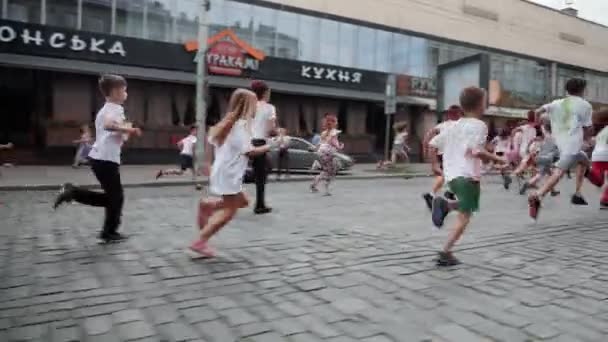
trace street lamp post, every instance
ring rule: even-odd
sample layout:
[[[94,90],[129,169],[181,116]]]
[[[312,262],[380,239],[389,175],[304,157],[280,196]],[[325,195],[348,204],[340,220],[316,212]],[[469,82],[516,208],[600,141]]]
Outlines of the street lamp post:
[[[206,86],[205,82],[206,78],[206,57],[208,34],[208,22],[207,14],[210,8],[210,0],[200,0],[200,6],[198,40],[198,48],[196,60],[196,94],[195,98],[196,102],[196,112],[197,140],[195,149],[194,168],[194,173],[193,179],[196,184],[198,189],[198,177],[203,166],[205,149],[206,123]],[[197,211],[199,198],[198,193],[195,195],[196,209]],[[195,229],[198,229],[198,222],[195,222]]]

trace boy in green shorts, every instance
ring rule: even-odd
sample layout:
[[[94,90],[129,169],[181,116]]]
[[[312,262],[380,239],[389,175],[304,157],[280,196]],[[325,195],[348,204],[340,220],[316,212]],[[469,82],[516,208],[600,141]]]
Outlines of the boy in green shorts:
[[[505,164],[506,160],[489,152],[485,148],[488,130],[486,125],[480,118],[486,110],[486,90],[476,87],[468,87],[461,92],[460,103],[465,115],[448,129],[444,130],[431,140],[430,144],[433,148],[432,156],[434,169],[439,167],[437,155],[439,151],[443,152],[443,172],[450,189],[457,197],[457,201],[450,201],[440,196],[436,196],[433,201],[432,218],[434,225],[438,228],[442,227],[445,218],[451,209],[458,211],[457,219],[449,235],[448,240],[436,260],[438,266],[452,266],[460,263],[453,255],[452,250],[454,245],[460,238],[469,222],[473,212],[479,211],[481,167],[482,160],[493,161],[499,164]]]

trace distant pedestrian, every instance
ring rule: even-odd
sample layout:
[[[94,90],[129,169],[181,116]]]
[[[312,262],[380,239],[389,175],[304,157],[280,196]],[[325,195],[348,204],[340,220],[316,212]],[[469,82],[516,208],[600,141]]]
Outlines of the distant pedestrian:
[[[312,192],[318,192],[318,186],[319,182],[324,181],[325,189],[325,196],[330,196],[330,185],[339,170],[340,166],[335,154],[345,146],[340,142],[338,137],[341,131],[337,129],[338,125],[338,120],[336,116],[332,114],[327,114],[324,119],[324,130],[321,134],[320,144],[318,149],[319,157],[317,164],[320,169],[320,174],[315,177],[314,178],[310,188]]]
[[[273,139],[277,149],[278,149],[278,169],[277,180],[280,180],[283,172],[286,174],[286,178],[290,176],[290,171],[289,164],[290,160],[289,151],[289,147],[291,139],[287,134],[287,128],[280,128],[278,131],[278,136]]]
[[[464,111],[464,117],[459,120],[450,128],[442,131],[430,141],[430,145],[435,148],[432,154],[434,168],[438,168],[439,159],[437,151],[443,151],[443,169],[445,178],[456,197],[457,201],[450,201],[438,195],[433,199],[432,222],[438,228],[442,228],[445,218],[451,209],[458,211],[458,215],[443,249],[436,260],[437,266],[450,266],[460,264],[459,260],[454,257],[452,250],[455,244],[461,237],[469,223],[473,213],[479,211],[480,189],[480,183],[482,160],[489,160],[501,164],[507,161],[485,150],[487,139],[488,129],[485,123],[480,120],[486,109],[486,94],[485,90],[475,87],[464,88],[460,96],[460,103]]]
[[[77,144],[77,149],[74,158],[72,167],[77,168],[83,165],[88,164],[88,156],[91,150],[93,141],[90,128],[88,124],[83,124],[80,129],[80,135],[79,139],[73,141],[74,144]]]
[[[320,143],[321,137],[319,133],[315,132],[313,132],[313,135],[311,139],[311,143],[315,146],[318,146]]]
[[[268,144],[254,147],[251,140],[252,118],[256,108],[257,97],[253,92],[243,89],[237,89],[231,96],[226,116],[209,131],[209,142],[213,145],[215,158],[210,171],[210,192],[221,197],[220,199],[214,198],[202,199],[199,206],[198,220],[200,233],[199,239],[193,242],[189,248],[199,256],[212,257],[217,253],[208,245],[209,240],[227,224],[232,220],[240,208],[246,208],[249,204],[249,200],[242,188],[244,173],[247,167],[249,157],[265,154],[269,149]]]
[[[542,137],[538,148],[532,145],[530,149],[533,154],[534,162],[536,171],[534,175],[520,186],[520,195],[524,195],[527,191],[529,189],[537,186],[538,182],[545,178],[549,177],[553,173],[554,163],[559,159],[559,150],[551,134],[551,126],[549,120],[544,120],[541,124],[541,128]],[[551,193],[552,196],[557,196],[560,192],[552,188]]]
[[[180,150],[179,158],[180,162],[180,166],[179,169],[173,169],[159,170],[156,175],[156,179],[169,175],[182,175],[187,170],[191,170],[193,177],[195,172],[193,159],[195,146],[196,146],[197,140],[196,133],[197,135],[197,126],[190,126],[189,135],[178,141],[176,145]]]
[[[410,149],[407,143],[408,135],[408,126],[407,122],[397,122],[393,127],[395,134],[391,151],[390,161],[380,161],[376,168],[383,169],[393,166],[397,165],[399,160],[403,160],[407,162],[409,159],[409,153]]]
[[[141,130],[125,120],[123,104],[127,98],[127,82],[123,77],[115,75],[103,75],[99,80],[99,88],[106,100],[105,105],[98,111],[95,122],[96,139],[89,154],[91,167],[104,192],[97,192],[74,186],[70,183],[65,183],[57,197],[54,204],[55,209],[61,204],[73,201],[90,206],[105,207],[105,220],[99,238],[104,242],[115,242],[127,238],[117,231],[121,222],[124,197],[120,174],[121,152],[122,146],[129,136],[141,136]]]
[[[258,99],[255,115],[253,119],[253,125],[252,142],[253,146],[264,146],[268,144],[268,139],[275,129],[276,121],[276,110],[274,106],[269,103],[271,94],[271,90],[265,82],[261,81],[253,81],[251,85],[251,89],[256,95]],[[273,210],[265,204],[265,189],[268,172],[267,153],[257,153],[253,155],[252,160],[256,189],[256,201],[254,211],[255,214],[264,214],[269,213]]]

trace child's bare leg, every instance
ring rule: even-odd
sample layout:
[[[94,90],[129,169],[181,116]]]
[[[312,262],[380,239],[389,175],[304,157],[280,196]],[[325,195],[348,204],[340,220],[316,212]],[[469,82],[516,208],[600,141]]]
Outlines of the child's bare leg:
[[[444,184],[444,178],[442,174],[441,176],[439,176],[435,177],[435,180],[432,187],[432,194],[436,194],[440,191]]]
[[[200,236],[201,241],[205,242],[205,243],[230,221],[232,220],[239,208],[242,204],[240,195],[232,195],[228,196],[224,196],[222,200],[223,204],[209,220],[209,221],[201,231]]]
[[[206,226],[209,219],[217,209],[220,209],[223,205],[222,199],[213,199],[202,199],[199,203],[198,219],[199,229],[203,229]]]
[[[557,169],[554,172],[541,187],[536,193],[531,195],[533,197],[537,197],[541,198],[543,197],[556,186],[560,179],[562,178],[566,171],[561,169]]]
[[[444,252],[449,253],[455,244],[461,237],[466,227],[470,221],[471,213],[465,213],[459,212],[456,221],[449,234],[448,240],[444,246]]]
[[[580,195],[581,193],[582,188],[586,172],[588,167],[588,163],[584,163],[582,162],[577,165],[576,170],[576,177],[575,194]]]

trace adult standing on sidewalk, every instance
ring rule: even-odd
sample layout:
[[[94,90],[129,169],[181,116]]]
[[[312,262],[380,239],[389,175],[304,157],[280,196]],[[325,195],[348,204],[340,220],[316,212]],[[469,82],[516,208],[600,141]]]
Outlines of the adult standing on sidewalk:
[[[96,139],[89,155],[91,167],[104,192],[96,192],[73,186],[69,183],[64,184],[54,203],[54,209],[63,203],[73,201],[90,206],[105,207],[105,220],[99,238],[104,242],[112,242],[124,240],[124,236],[117,232],[121,220],[124,197],[120,174],[121,152],[123,143],[132,135],[141,136],[141,129],[132,127],[125,119],[123,105],[127,98],[127,82],[123,77],[115,75],[103,75],[99,81],[99,88],[106,100],[105,104],[99,111],[95,119]]]
[[[253,122],[252,137],[252,146],[257,147],[266,145],[271,132],[275,129],[276,117],[276,110],[274,106],[269,103],[271,91],[268,85],[262,81],[257,80],[252,82],[251,89],[256,95],[258,100],[255,114]],[[259,214],[271,213],[271,208],[265,205],[265,186],[267,179],[268,168],[267,167],[267,153],[261,153],[252,157],[254,176],[256,187],[256,204],[254,209],[254,213]]]

